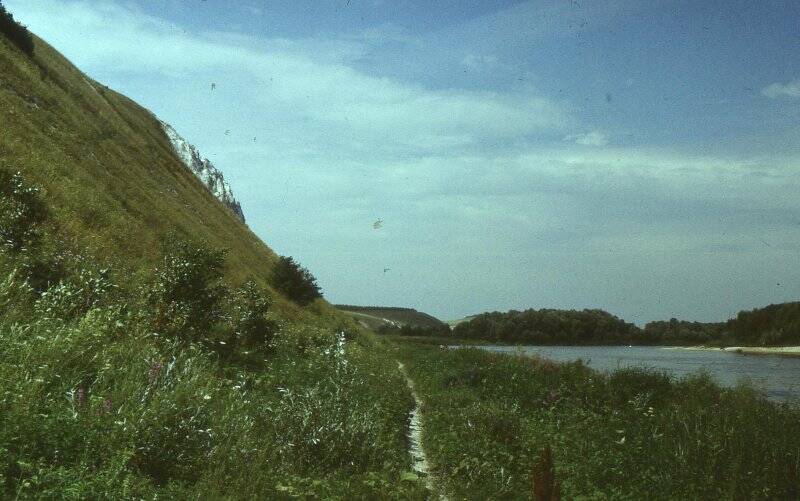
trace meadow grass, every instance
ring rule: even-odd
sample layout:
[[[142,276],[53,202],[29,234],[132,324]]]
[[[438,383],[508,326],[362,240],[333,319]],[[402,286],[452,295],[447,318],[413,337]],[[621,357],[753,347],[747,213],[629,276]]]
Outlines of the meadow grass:
[[[24,324],[2,322],[0,334],[0,497],[15,499],[273,499],[297,497],[336,499],[425,499],[425,487],[411,474],[406,437],[408,416],[413,400],[386,349],[368,335],[338,333],[310,327],[281,327],[257,366],[250,359],[247,367],[220,362],[218,354],[198,344],[188,344],[140,329],[114,308],[98,308],[70,322],[45,318]]]
[[[721,389],[703,374],[676,381],[665,374],[629,368],[609,374],[598,373],[579,362],[558,364],[546,360],[470,349],[448,350],[416,343],[396,341],[396,353],[405,365],[423,402],[423,442],[435,473],[455,499],[530,499],[532,492],[532,471],[544,448],[551,447],[563,499],[797,499],[800,464],[800,408],[772,402],[751,388]]]

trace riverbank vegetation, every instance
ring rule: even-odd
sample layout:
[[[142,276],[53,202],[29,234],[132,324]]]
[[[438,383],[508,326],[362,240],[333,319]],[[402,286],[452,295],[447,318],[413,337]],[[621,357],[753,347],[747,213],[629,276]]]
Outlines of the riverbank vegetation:
[[[581,311],[548,309],[536,310],[531,309],[523,311],[512,310],[506,313],[492,312],[479,315],[470,320],[456,325],[452,333],[454,337],[469,339],[482,339],[507,343],[550,344],[560,345],[573,344],[619,344],[633,338],[638,330],[635,325],[626,322],[602,310],[585,310]]]
[[[559,364],[545,360],[466,349],[448,350],[399,339],[396,348],[423,402],[423,442],[436,475],[455,499],[530,499],[534,466],[546,448],[551,448],[562,499],[796,499],[800,492],[800,408],[770,402],[748,386],[722,390],[703,374],[678,381],[659,373],[635,369],[621,370],[608,375],[595,372],[580,362]]]
[[[674,318],[667,321],[653,321],[640,328],[602,310],[563,310],[549,309],[483,313],[458,324],[451,330],[454,338],[481,340],[500,343],[544,345],[701,345],[726,346],[736,345],[755,346],[781,346],[800,345],[800,302],[771,305],[763,308],[740,312],[736,317],[726,322],[710,323],[681,321]]]

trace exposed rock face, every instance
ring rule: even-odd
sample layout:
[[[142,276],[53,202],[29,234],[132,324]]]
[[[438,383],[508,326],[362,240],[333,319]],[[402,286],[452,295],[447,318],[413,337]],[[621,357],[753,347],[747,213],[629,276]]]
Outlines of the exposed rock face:
[[[229,185],[225,180],[223,174],[206,158],[202,157],[197,149],[177,133],[174,128],[165,122],[161,121],[161,125],[169,138],[175,151],[184,163],[204,184],[214,196],[233,211],[243,223],[245,219],[240,204],[235,198]]]

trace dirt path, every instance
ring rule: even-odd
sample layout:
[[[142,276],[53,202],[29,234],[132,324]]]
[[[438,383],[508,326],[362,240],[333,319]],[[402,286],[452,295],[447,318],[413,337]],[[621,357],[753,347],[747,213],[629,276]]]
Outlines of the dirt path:
[[[411,412],[411,419],[408,436],[410,444],[409,447],[409,452],[412,458],[412,468],[417,475],[424,478],[427,489],[435,496],[438,494],[439,501],[447,501],[448,499],[435,485],[434,479],[429,470],[429,464],[421,442],[422,431],[421,412],[421,401],[415,391],[413,382],[408,375],[403,364],[398,361],[398,367],[405,378],[410,391],[415,401],[415,405]]]

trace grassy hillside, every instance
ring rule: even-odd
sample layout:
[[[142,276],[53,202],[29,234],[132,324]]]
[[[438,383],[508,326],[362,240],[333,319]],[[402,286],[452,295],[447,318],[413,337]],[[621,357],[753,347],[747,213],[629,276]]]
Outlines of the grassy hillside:
[[[447,320],[446,322],[451,328],[455,328],[458,325],[465,322],[468,322],[476,317],[478,315],[472,315],[463,318],[452,320]]]
[[[395,323],[399,326],[405,326],[425,328],[437,328],[443,326],[443,322],[431,315],[409,308],[393,307],[371,306],[335,305],[338,310],[352,314],[356,318],[364,321],[368,324],[369,328],[377,329],[386,324],[388,324],[387,320]]]
[[[271,286],[277,256],[208,191],[178,160],[154,116],[128,99],[87,78],[47,44],[35,37],[32,54],[21,50],[0,32],[0,386],[0,499],[275,499],[292,497],[338,499],[425,498],[425,486],[412,471],[406,440],[409,413],[414,401],[384,344],[356,330],[354,324],[319,298],[303,307]]]
[[[97,259],[107,260],[133,274],[145,273],[163,256],[164,242],[171,232],[209,243],[211,247],[229,249],[225,277],[229,283],[239,283],[250,277],[269,289],[269,273],[277,258],[273,252],[208,191],[179,160],[153,114],[125,97],[88,78],[42,40],[35,38],[36,50],[30,58],[5,39],[0,39],[0,123],[9,124],[0,128],[0,161],[7,169],[21,172],[25,179],[42,188],[56,226],[50,238],[61,241]],[[287,318],[309,321],[319,315],[332,317],[332,309],[320,302],[311,316],[271,291],[277,300],[275,311]]]

